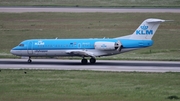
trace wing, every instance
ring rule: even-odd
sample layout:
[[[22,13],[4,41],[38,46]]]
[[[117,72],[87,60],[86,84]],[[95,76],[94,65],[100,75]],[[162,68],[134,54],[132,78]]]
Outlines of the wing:
[[[77,56],[82,56],[91,57],[95,57],[95,55],[93,53],[86,50],[70,50],[66,51],[66,54]]]

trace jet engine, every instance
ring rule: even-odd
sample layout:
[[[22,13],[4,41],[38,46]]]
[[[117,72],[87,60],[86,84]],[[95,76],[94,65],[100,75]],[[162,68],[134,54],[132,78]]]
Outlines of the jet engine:
[[[114,50],[121,51],[121,49],[122,45],[121,45],[120,41],[116,42],[105,42],[101,41],[103,42],[95,42],[95,49],[99,50],[110,51]]]

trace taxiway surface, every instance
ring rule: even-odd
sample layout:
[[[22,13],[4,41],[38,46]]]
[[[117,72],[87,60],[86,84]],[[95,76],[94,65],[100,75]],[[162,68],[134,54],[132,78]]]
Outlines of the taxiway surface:
[[[165,9],[159,8],[75,8],[71,7],[69,8],[58,8],[42,7],[0,7],[0,12],[12,13],[16,13],[33,12],[65,12],[82,13],[86,13],[84,12],[93,13],[97,12],[112,13],[180,13],[180,8],[169,8]]]
[[[0,69],[37,69],[56,70],[86,70],[105,71],[113,71],[124,72],[122,71],[129,72],[134,72],[132,71],[141,72],[180,72],[180,62],[176,62],[160,61],[126,61],[108,60],[97,60],[97,62],[96,64],[92,64],[82,65],[80,62],[80,60],[68,60],[50,59],[33,59],[33,62],[31,63],[27,63],[27,59],[0,59]]]

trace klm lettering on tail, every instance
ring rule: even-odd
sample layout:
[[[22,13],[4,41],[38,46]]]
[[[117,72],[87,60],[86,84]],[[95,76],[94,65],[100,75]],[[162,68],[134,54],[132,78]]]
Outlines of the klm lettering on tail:
[[[140,26],[141,30],[136,30],[136,35],[153,35],[153,30],[148,30],[148,26],[147,26],[143,25],[145,26]]]

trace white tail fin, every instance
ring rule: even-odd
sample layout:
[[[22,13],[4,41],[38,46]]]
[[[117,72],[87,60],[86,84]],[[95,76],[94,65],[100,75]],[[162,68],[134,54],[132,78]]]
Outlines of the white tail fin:
[[[157,19],[151,18],[153,19],[148,19],[144,20],[141,24],[129,38],[131,39],[144,40],[151,40],[156,31],[159,26],[161,22],[165,22],[166,21],[161,19]]]

